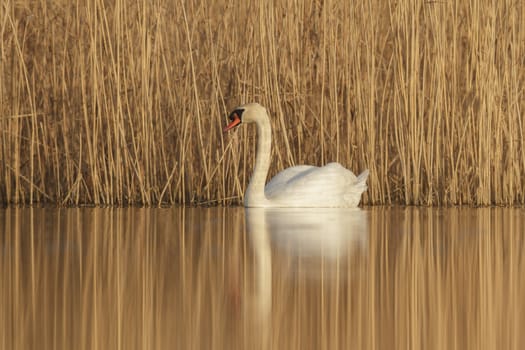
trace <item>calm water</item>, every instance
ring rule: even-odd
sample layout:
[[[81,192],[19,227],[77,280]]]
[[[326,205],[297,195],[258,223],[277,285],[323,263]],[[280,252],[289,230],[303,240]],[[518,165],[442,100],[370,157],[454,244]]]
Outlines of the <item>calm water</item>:
[[[195,208],[131,209],[0,209],[0,349],[525,349],[525,209],[460,209],[374,208],[359,210],[246,210],[242,208]]]

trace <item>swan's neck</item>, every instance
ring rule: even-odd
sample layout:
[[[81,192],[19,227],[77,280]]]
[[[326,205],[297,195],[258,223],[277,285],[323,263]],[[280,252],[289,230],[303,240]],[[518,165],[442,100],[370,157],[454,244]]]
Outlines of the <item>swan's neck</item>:
[[[269,119],[267,115],[265,115],[256,121],[257,129],[257,149],[254,172],[253,173],[245,194],[245,206],[250,207],[268,206],[268,201],[264,193],[266,179],[270,164],[271,142],[271,127]]]

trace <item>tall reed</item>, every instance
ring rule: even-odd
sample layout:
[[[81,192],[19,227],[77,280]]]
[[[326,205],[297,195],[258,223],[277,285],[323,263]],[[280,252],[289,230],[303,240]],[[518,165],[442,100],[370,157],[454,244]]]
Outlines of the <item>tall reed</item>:
[[[391,2],[373,0],[366,2],[333,1],[312,2],[274,0],[234,4],[228,1],[204,2],[186,0],[174,1],[108,2],[100,0],[59,1],[3,0],[0,13],[0,203],[52,202],[65,205],[100,204],[239,203],[249,179],[255,150],[254,129],[225,136],[220,132],[229,110],[240,103],[256,101],[266,106],[271,114],[275,137],[271,175],[287,166],[304,163],[320,165],[336,160],[356,172],[370,168],[369,189],[362,202],[369,204],[396,203],[430,205],[469,204],[525,204],[524,86],[525,78],[525,5],[514,1],[429,2],[410,0]]]

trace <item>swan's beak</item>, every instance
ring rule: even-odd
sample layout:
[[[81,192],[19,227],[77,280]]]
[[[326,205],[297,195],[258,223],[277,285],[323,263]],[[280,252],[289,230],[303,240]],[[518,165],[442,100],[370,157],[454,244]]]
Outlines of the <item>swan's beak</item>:
[[[233,128],[239,124],[241,123],[241,121],[237,114],[234,114],[233,117],[232,121],[223,129],[223,132],[225,132]]]

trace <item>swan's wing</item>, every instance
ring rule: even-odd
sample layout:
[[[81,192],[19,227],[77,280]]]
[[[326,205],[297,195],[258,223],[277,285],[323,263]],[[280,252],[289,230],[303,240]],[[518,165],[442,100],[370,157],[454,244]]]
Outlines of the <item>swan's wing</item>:
[[[358,205],[362,193],[367,187],[365,182],[369,172],[365,171],[358,178],[350,171],[337,163],[331,163],[319,168],[314,167],[299,173],[292,177],[284,184],[279,187],[279,191],[275,191],[272,196],[267,196],[273,202],[285,206],[310,207],[354,207]]]
[[[287,182],[291,179],[312,169],[317,169],[318,167],[307,165],[301,165],[288,168],[282,171],[277,174],[266,184],[265,189],[265,195],[269,198],[282,191],[284,186],[286,186]]]

